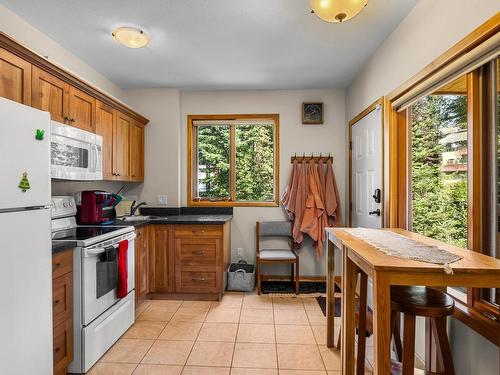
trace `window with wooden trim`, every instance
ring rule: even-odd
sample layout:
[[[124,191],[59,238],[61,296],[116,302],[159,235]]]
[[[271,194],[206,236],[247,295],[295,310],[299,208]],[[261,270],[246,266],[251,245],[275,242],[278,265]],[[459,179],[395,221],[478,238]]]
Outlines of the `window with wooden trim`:
[[[255,115],[188,115],[188,205],[193,206],[278,206],[279,168],[279,115],[275,114]]]
[[[490,51],[483,49],[480,61],[469,61],[454,73],[445,66],[433,73],[428,73],[428,82],[424,79],[394,98],[387,100],[392,109],[389,117],[390,153],[399,157],[392,161],[390,176],[391,195],[389,225],[409,229],[433,238],[488,255],[499,258],[500,236],[500,92],[498,47]],[[499,289],[448,288],[449,294],[463,302],[456,315],[470,326],[495,342],[498,338],[490,333],[497,331],[500,323]],[[448,66],[461,65],[455,61],[451,61]]]
[[[418,99],[408,110],[410,116],[408,141],[411,151],[409,174],[410,197],[409,202],[409,228],[417,233],[462,247],[467,247],[468,231],[468,165],[467,80],[465,74],[433,92]]]

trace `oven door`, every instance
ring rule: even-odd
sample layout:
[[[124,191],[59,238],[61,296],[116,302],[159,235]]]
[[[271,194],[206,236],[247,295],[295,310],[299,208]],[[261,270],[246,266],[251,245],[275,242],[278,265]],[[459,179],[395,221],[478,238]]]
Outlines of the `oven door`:
[[[98,244],[82,249],[82,324],[86,326],[116,303],[119,299],[117,297],[117,257],[112,256],[118,252],[119,241],[124,240],[128,241],[127,259],[127,290],[129,294],[134,288],[135,279],[134,274],[134,239],[135,235],[133,232],[117,239]]]
[[[102,179],[102,137],[86,131],[67,125],[62,124],[55,122],[51,122],[51,177],[55,179],[74,180],[97,180]]]

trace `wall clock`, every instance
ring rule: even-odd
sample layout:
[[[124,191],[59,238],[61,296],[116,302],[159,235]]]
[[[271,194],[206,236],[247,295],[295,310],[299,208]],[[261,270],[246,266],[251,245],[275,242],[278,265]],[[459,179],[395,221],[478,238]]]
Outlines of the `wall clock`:
[[[323,103],[303,103],[302,108],[302,124],[323,124]]]

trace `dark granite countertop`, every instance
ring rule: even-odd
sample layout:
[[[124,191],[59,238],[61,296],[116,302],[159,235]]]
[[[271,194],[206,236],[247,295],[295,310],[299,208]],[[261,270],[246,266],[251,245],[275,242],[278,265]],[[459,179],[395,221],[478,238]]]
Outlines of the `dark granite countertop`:
[[[74,246],[74,242],[70,241],[60,241],[54,242],[53,240],[52,245],[52,253],[53,255],[73,248]]]
[[[142,226],[148,224],[195,224],[216,225],[220,225],[224,224],[232,219],[232,215],[184,215],[179,215],[154,216],[148,219],[144,220],[122,221],[124,220],[116,219],[112,225],[127,226],[132,226],[137,227]]]

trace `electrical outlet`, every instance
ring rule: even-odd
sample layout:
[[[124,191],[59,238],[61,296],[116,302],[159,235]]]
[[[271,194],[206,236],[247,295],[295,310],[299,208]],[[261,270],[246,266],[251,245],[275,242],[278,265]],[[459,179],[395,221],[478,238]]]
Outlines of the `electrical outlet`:
[[[168,203],[168,196],[166,195],[158,195],[158,204],[163,205],[167,205]]]
[[[237,257],[240,259],[244,258],[243,257],[243,250],[244,249],[240,248],[235,249],[237,250]]]

